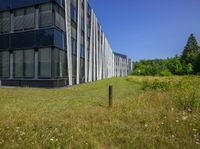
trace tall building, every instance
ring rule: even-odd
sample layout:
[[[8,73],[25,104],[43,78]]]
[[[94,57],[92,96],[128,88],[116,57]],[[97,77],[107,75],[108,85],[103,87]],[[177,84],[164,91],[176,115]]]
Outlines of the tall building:
[[[70,85],[89,82],[115,76],[114,73],[114,55],[110,45],[98,21],[94,12],[89,5],[87,0],[0,0],[0,81],[2,85],[9,86],[21,86],[44,87],[61,87],[66,85]],[[123,75],[126,75],[124,67],[124,71]]]
[[[113,66],[114,70],[114,74],[112,74],[116,77],[120,77],[127,76],[128,74],[128,61],[127,56],[119,53],[114,52],[114,68]]]

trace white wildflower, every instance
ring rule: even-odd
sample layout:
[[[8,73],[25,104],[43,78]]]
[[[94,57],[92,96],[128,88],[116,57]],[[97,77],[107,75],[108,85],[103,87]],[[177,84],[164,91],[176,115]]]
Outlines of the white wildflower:
[[[176,123],[179,123],[179,120],[176,120]]]
[[[183,121],[187,120],[188,117],[187,116],[183,116],[182,119]]]
[[[192,130],[195,132],[198,130],[194,128]]]
[[[53,142],[55,140],[52,138],[49,140]]]
[[[146,129],[148,126],[148,124],[145,124]]]

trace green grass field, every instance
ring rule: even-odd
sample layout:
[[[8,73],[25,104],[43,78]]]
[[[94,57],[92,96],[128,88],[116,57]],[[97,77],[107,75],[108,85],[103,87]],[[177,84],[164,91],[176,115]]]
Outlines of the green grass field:
[[[49,89],[17,88],[0,88],[0,148],[15,148],[26,149],[31,148],[36,149],[53,148],[57,149],[62,148],[100,148],[104,149],[129,148],[160,148],[178,149],[186,148],[191,149],[200,148],[200,77],[194,76],[186,76],[182,77],[139,77],[117,78],[109,79],[88,84],[79,85],[61,89]],[[108,109],[108,85],[113,84],[113,107]]]

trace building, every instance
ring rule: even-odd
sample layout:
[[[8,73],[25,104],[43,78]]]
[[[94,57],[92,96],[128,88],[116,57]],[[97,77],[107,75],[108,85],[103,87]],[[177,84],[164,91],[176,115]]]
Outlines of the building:
[[[129,74],[133,71],[134,67],[134,62],[130,59],[128,59],[128,72],[127,73]]]
[[[114,52],[114,68],[113,66],[114,70],[114,76],[116,77],[120,77],[127,76],[128,74],[128,61],[127,56],[119,53]]]
[[[127,75],[127,68],[125,68],[125,61],[119,66],[114,64],[114,58],[115,58],[110,45],[99,23],[93,10],[89,5],[87,0],[1,0],[0,3],[0,81],[2,85],[9,86],[21,86],[44,87],[61,87],[66,85],[70,85],[90,82],[116,76],[122,76]],[[121,65],[124,69],[120,71],[120,75],[115,75],[113,71],[115,66],[117,66],[117,71]]]

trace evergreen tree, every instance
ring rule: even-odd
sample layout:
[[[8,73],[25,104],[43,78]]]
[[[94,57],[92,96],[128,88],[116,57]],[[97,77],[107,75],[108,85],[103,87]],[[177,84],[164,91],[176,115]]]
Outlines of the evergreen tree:
[[[200,52],[199,51],[199,47],[196,39],[194,35],[192,34],[191,34],[185,47],[181,58],[182,62],[183,63],[188,64],[190,63],[194,69],[195,73],[196,71],[197,64],[196,66],[196,64],[197,58]]]
[[[199,53],[199,49],[197,41],[194,35],[192,34],[191,34],[185,47],[182,55],[182,60],[186,62],[187,63],[191,63],[191,59],[193,56],[197,56]]]

